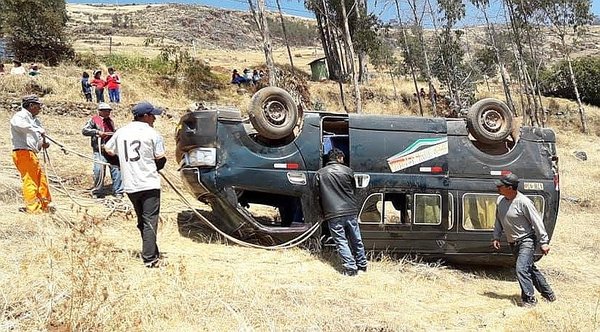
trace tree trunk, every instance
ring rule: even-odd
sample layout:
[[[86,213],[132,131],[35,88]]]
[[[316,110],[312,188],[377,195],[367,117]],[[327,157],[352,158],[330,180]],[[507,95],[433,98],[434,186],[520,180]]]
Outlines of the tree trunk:
[[[575,75],[572,66],[572,61],[566,48],[565,35],[560,36],[563,49],[564,57],[568,64],[570,78],[573,85],[574,91],[576,98],[578,106],[579,113],[582,126],[582,132],[587,134],[588,132],[587,125],[587,121],[584,107],[583,106],[578,89]]]
[[[367,65],[368,63],[366,51],[360,49],[358,53],[359,75],[359,82],[364,83],[368,83],[368,72]],[[356,11],[357,15],[357,20],[359,21],[367,15],[367,4],[365,0],[358,0]]]
[[[254,20],[261,35],[263,43],[263,50],[265,54],[266,63],[268,70],[268,78],[270,86],[276,86],[276,73],[272,50],[268,25],[265,14],[265,7],[264,0],[257,0],[257,10],[255,10],[252,0],[248,0],[251,12],[252,12]]]
[[[350,59],[349,67],[352,78],[354,90],[354,95],[355,107],[356,113],[362,113],[361,97],[357,73],[355,69],[354,62],[355,53],[353,44],[349,29],[348,18],[346,10],[345,2],[341,0],[342,17],[344,28],[344,41],[346,45],[349,55],[349,61]]]
[[[496,41],[496,34],[495,27],[489,20],[486,10],[482,8],[482,12],[484,16],[486,22],[487,30],[489,34],[492,46],[496,59],[496,63],[498,64],[502,81],[505,98],[509,107],[514,115],[517,115],[516,109],[512,97],[510,83],[503,60],[500,54],[499,48]]]
[[[286,46],[292,70],[292,73],[295,74],[295,70],[293,62],[293,59],[291,51],[289,44],[286,26],[285,24],[283,15],[281,10],[280,1],[276,0],[277,5],[280,18]]]
[[[399,4],[398,0],[395,0],[396,7],[397,11],[397,16],[400,28],[402,31],[404,42],[406,55],[410,57],[410,49],[408,45],[408,39],[404,25],[403,25],[400,13]],[[411,73],[414,85],[415,90],[415,94],[417,97],[419,107],[420,115],[422,116],[424,115],[422,102],[419,96],[419,91],[416,76],[415,69],[411,61],[409,61],[409,66]]]

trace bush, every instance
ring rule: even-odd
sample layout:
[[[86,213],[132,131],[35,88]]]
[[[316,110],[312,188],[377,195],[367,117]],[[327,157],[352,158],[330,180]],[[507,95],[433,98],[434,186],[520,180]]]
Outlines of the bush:
[[[211,100],[217,99],[218,95],[216,94],[217,90],[223,89],[225,85],[223,79],[218,77],[217,75],[211,72],[210,67],[197,60],[190,60],[186,65],[184,69],[185,87],[186,92],[190,98],[200,101]]]
[[[587,57],[574,60],[572,63],[573,69],[582,101],[596,106],[600,106],[600,57]],[[546,96],[552,96],[571,99],[572,100],[576,99],[573,86],[570,77],[568,65],[567,61],[562,61],[541,73],[540,78],[542,93]]]

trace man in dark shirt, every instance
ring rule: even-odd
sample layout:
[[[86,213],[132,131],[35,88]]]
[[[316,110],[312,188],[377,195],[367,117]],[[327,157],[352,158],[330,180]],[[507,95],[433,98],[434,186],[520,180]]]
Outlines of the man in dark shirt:
[[[353,170],[343,164],[345,154],[340,150],[335,148],[328,153],[328,163],[316,173],[316,177],[323,217],[327,222],[338,253],[341,257],[345,275],[353,276],[359,271],[367,272],[367,262],[358,222],[358,208],[354,193],[354,175]]]

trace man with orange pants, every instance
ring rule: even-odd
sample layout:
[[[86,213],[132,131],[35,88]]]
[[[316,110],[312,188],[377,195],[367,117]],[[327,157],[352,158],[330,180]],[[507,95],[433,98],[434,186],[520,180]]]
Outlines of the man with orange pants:
[[[40,120],[36,117],[41,111],[42,104],[38,97],[34,95],[30,95],[22,98],[22,109],[11,118],[11,136],[13,148],[12,157],[15,164],[21,176],[23,183],[22,187],[24,200],[26,207],[18,210],[29,213],[37,213],[48,212],[48,205],[51,201],[47,178],[39,162],[37,155],[42,148],[47,148],[49,144],[44,139],[45,131],[41,124]]]

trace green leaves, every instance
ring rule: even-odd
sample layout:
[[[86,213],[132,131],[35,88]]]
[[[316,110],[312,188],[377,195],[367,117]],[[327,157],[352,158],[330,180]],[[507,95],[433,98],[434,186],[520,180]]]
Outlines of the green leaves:
[[[9,48],[13,50],[16,57],[24,61],[43,62],[55,66],[59,61],[73,57],[74,52],[67,40],[64,29],[67,21],[67,14],[64,0],[0,0],[3,9],[0,13],[0,20],[4,34],[7,39]]]

